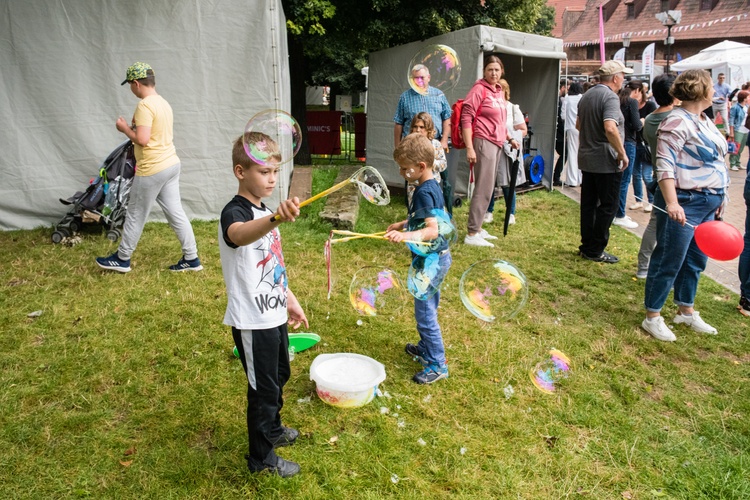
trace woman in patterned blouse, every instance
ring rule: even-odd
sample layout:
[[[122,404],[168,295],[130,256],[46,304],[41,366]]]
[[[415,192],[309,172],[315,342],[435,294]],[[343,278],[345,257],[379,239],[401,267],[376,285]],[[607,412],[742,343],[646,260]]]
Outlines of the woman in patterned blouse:
[[[650,263],[645,288],[646,319],[642,323],[643,329],[659,340],[672,341],[677,339],[659,313],[670,292],[674,288],[674,301],[680,310],[672,322],[687,325],[698,333],[716,334],[717,330],[703,320],[693,307],[699,278],[707,263],[707,257],[697,246],[693,236],[695,227],[720,215],[728,182],[728,174],[724,159],[727,152],[727,143],[724,137],[702,111],[711,104],[714,91],[710,74],[704,70],[687,70],[677,77],[671,90],[671,95],[682,102],[660,125],[657,134],[656,178],[659,184],[653,204],[665,211],[657,213],[657,244]]]

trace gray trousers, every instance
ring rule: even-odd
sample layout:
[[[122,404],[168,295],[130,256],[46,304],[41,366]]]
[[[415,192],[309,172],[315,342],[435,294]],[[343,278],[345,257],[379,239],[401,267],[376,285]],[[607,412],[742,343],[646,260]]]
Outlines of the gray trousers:
[[[712,103],[712,108],[715,118],[720,114],[723,122],[723,134],[726,136],[729,130],[729,123],[728,110],[726,102],[718,104],[716,103]]]
[[[184,257],[188,260],[197,259],[197,245],[191,224],[181,204],[179,185],[179,176],[182,164],[178,163],[168,168],[151,176],[136,176],[133,182],[128,203],[126,218],[123,228],[123,235],[118,250],[119,259],[130,259],[138,243],[148,216],[155,201],[161,207],[170,226],[174,231],[181,244]]]
[[[489,141],[475,137],[473,141],[475,151],[477,156],[477,161],[474,166],[474,173],[475,185],[473,194],[470,203],[468,226],[468,233],[473,234],[479,232],[482,228],[483,217],[487,210],[494,191],[496,176],[496,169],[501,155],[504,154],[502,148]]]

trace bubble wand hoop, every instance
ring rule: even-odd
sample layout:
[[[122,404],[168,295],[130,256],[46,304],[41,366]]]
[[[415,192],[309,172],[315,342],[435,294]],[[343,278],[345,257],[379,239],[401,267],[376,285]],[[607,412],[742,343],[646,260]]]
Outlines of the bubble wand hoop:
[[[366,166],[359,169],[347,179],[301,202],[299,206],[301,208],[312,203],[341,189],[350,184],[356,184],[360,192],[368,202],[378,205],[387,205],[390,201],[390,196],[385,182],[379,172],[374,167]],[[272,218],[272,221],[277,221],[280,217],[277,215]]]

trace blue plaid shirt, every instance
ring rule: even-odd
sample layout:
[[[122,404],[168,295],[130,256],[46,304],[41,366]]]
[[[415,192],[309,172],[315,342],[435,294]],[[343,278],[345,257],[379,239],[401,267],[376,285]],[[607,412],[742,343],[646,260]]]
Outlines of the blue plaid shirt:
[[[425,111],[429,113],[433,120],[436,130],[436,134],[435,138],[439,140],[442,138],[442,131],[443,121],[451,118],[451,109],[445,96],[442,91],[434,87],[428,87],[428,96],[421,95],[411,88],[400,95],[397,109],[394,118],[394,123],[403,125],[402,138],[408,134],[411,127],[411,123],[414,116],[420,112]]]

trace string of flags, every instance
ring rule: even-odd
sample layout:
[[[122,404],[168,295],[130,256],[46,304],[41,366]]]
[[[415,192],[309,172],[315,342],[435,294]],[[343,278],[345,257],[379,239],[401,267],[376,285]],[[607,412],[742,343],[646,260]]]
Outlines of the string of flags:
[[[716,24],[725,22],[747,20],[750,15],[749,13],[743,13],[705,22],[680,25],[674,26],[671,30],[673,34],[712,26]],[[658,29],[648,30],[633,32],[626,32],[614,35],[604,37],[605,43],[618,41],[622,40],[625,35],[629,35],[633,39],[640,37],[659,35],[667,36],[667,28],[662,28]],[[598,39],[578,42],[569,42],[563,43],[563,47],[580,47],[590,45],[598,45],[601,41]]]

